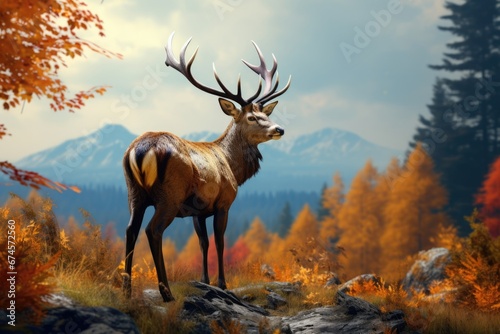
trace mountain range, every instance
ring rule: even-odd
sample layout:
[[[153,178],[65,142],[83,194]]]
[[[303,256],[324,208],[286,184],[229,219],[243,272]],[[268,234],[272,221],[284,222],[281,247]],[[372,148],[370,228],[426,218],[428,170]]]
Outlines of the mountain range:
[[[328,128],[291,139],[286,138],[262,144],[259,147],[264,158],[259,173],[242,186],[229,214],[230,223],[226,235],[230,243],[235,241],[239,235],[245,232],[252,220],[258,215],[270,232],[280,232],[285,208],[289,206],[289,216],[293,217],[307,204],[314,211],[319,213],[321,200],[320,191],[323,185],[331,180],[334,173],[339,171],[347,188],[356,173],[370,159],[379,170],[384,169],[392,157],[400,156],[402,152],[378,146],[351,132]],[[66,191],[62,193],[41,189],[41,195],[50,197],[55,205],[54,211],[63,226],[70,216],[79,217],[79,209],[86,209],[100,225],[111,224],[116,229],[117,235],[123,237],[129,218],[124,178],[121,165],[123,155],[127,147],[137,136],[120,125],[107,125],[95,132],[84,136],[66,141],[56,146],[25,157],[15,163],[16,167],[37,172],[53,180],[81,187],[81,193]],[[164,236],[174,240],[180,250],[193,232],[190,219],[177,219],[165,232]],[[25,198],[30,190],[14,183],[12,186],[0,187],[0,202],[7,201],[11,192]],[[196,141],[212,141],[219,135],[211,132],[198,132],[187,135],[185,139]],[[146,223],[152,217],[152,209],[148,209],[145,218]]]
[[[264,158],[259,173],[241,187],[241,192],[271,192],[292,190],[297,191],[319,191],[324,183],[328,183],[335,172],[339,171],[345,183],[349,185],[356,172],[370,159],[379,170],[384,169],[392,157],[401,156],[402,151],[386,148],[372,143],[351,132],[330,128],[324,129],[289,140],[272,141],[258,146]],[[137,136],[121,125],[110,124],[88,135],[66,141],[54,147],[30,155],[16,162],[16,167],[38,172],[52,180],[68,184],[89,187],[108,186],[124,188],[125,184],[122,169],[122,157],[127,147]],[[211,141],[217,138],[217,134],[209,132],[198,132],[187,135],[183,138],[194,141]]]

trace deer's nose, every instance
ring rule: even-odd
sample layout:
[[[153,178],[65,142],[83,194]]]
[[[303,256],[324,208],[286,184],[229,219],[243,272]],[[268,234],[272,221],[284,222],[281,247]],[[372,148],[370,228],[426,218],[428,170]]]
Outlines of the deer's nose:
[[[280,136],[284,135],[285,131],[284,129],[280,127],[276,127],[275,131],[280,135],[282,135]]]

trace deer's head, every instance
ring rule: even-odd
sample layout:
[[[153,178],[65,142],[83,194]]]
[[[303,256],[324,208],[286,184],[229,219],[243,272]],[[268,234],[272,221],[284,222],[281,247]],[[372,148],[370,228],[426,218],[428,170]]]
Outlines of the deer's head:
[[[250,144],[258,144],[272,139],[276,140],[281,138],[284,134],[284,129],[269,119],[269,117],[273,111],[278,102],[277,101],[267,104],[271,100],[283,94],[290,87],[291,76],[284,88],[278,91],[279,78],[278,74],[273,85],[273,78],[277,70],[277,61],[273,54],[273,65],[270,71],[267,68],[262,53],[256,44],[252,42],[256,49],[260,60],[260,65],[253,65],[243,60],[247,66],[259,75],[259,84],[256,93],[246,99],[242,97],[241,86],[241,82],[239,78],[237,84],[237,94],[232,93],[221,81],[215,69],[215,64],[213,68],[215,78],[217,82],[222,90],[217,90],[206,86],[197,81],[193,76],[191,72],[191,68],[197,53],[198,47],[187,63],[185,57],[186,50],[191,40],[190,38],[181,49],[179,61],[177,61],[172,51],[172,42],[174,33],[172,33],[165,48],[167,56],[166,65],[172,67],[184,75],[194,86],[203,91],[213,95],[219,96],[219,104],[224,113],[233,117],[235,125],[239,127],[239,131]],[[262,87],[262,78],[264,81],[264,90]],[[240,106],[235,106],[234,102]]]

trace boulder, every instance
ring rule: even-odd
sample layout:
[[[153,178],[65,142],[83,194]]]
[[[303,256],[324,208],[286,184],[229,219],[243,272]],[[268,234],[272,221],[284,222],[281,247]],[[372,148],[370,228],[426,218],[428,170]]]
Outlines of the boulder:
[[[11,332],[14,328],[20,332],[26,332],[38,334],[53,333],[77,333],[84,334],[129,333],[131,334],[140,333],[133,319],[129,316],[116,309],[108,307],[86,307],[80,306],[62,292],[56,292],[42,297],[43,301],[47,303],[48,308],[46,309],[44,317],[39,325],[26,324],[30,318],[30,312],[27,310],[16,315],[16,327],[12,327],[2,320],[8,319],[1,310],[0,313],[0,333]]]
[[[326,333],[388,333],[400,333],[404,331],[406,327],[403,311],[396,311],[383,313],[373,305],[361,299],[350,296],[342,292],[338,292],[336,304],[337,305],[317,308],[301,312],[295,316],[282,318],[281,333],[301,333],[305,334]]]
[[[198,282],[190,283],[202,293],[186,297],[184,303],[182,315],[196,322],[194,333],[211,333],[210,323],[216,322],[223,328],[232,322],[237,322],[244,328],[246,333],[259,333],[259,329],[264,322],[268,322],[267,316],[269,315],[268,311],[260,307],[245,302],[241,300],[232,292],[202,283]]]
[[[364,274],[356,277],[344,283],[338,287],[338,291],[341,292],[345,293],[349,293],[354,285],[357,284],[362,284],[370,282],[372,282],[377,286],[381,286],[382,284],[381,278],[373,274]]]
[[[121,333],[132,334],[139,334],[140,332],[132,318],[116,309],[108,307],[56,307],[48,310],[40,326],[35,328],[31,328],[30,333],[69,333],[92,334],[117,334]]]
[[[336,274],[332,274],[334,275],[325,283],[325,287],[328,287],[337,286],[343,283],[341,281],[339,278]]]
[[[402,286],[409,295],[412,291],[423,292],[427,294],[430,293],[429,289],[433,282],[440,281],[446,278],[445,268],[449,263],[451,259],[451,256],[449,252],[446,248],[434,248],[427,251],[423,251],[419,252],[416,260],[406,275],[402,282]]]
[[[268,303],[267,307],[274,310],[282,306],[287,305],[287,300],[280,295],[274,292],[270,292],[267,296],[266,298]]]
[[[59,292],[55,293],[52,293],[47,295],[43,297],[42,298],[43,301],[55,307],[60,307],[62,306],[67,307],[71,307],[76,306],[76,303],[71,299],[64,294],[64,292]]]
[[[266,290],[270,292],[277,292],[281,293],[285,295],[296,295],[300,294],[300,283],[294,283],[284,282],[274,281],[276,282],[272,282],[264,284]]]

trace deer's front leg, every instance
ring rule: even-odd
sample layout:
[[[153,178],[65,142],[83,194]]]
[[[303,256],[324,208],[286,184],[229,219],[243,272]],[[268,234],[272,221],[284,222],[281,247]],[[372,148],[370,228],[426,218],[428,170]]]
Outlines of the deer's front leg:
[[[210,283],[208,272],[207,258],[208,254],[209,242],[206,226],[206,217],[202,217],[194,216],[193,218],[193,222],[195,230],[199,239],[199,243],[202,254],[203,268],[202,276],[201,278],[201,282],[208,284]]]
[[[214,219],[214,234],[217,253],[218,261],[218,287],[222,289],[226,289],[227,288],[225,279],[224,270],[223,256],[224,250],[224,234],[226,229],[228,216],[228,209],[219,209],[215,212]]]

